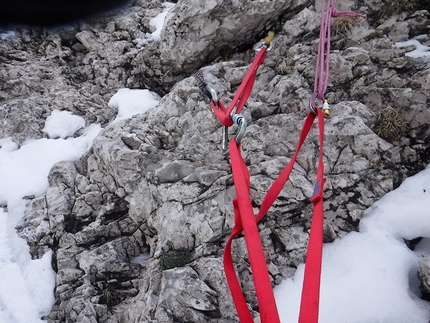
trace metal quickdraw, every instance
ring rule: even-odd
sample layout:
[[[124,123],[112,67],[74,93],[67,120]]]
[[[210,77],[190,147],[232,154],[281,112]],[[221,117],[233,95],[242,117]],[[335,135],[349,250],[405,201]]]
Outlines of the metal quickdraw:
[[[242,109],[245,105],[252,91],[258,68],[264,61],[268,51],[272,48],[274,33],[269,31],[269,35],[254,46],[254,50],[258,52],[256,56],[228,108],[225,107],[218,97],[216,90],[212,88],[205,82],[204,77],[201,71],[196,72],[194,76],[199,87],[203,92],[211,101],[211,106],[216,116],[224,126],[222,138],[222,148],[223,154],[227,154],[229,138],[228,135],[228,128],[234,124],[240,126],[235,138],[236,143],[239,144],[245,132],[247,124],[243,116],[241,115],[235,117],[236,114],[239,114]]]
[[[237,144],[240,144],[242,138],[245,133],[247,125],[247,122],[243,115],[239,114],[234,114],[232,117],[233,122],[239,127],[239,129],[235,137]]]
[[[329,117],[330,115],[330,107],[327,101],[328,100],[324,100],[322,110],[324,114],[325,117]]]
[[[218,94],[215,89],[211,87],[204,81],[204,76],[200,70],[193,75],[196,80],[197,84],[202,91],[213,103],[218,109],[220,109],[219,105],[219,101]],[[240,144],[241,140],[245,133],[247,126],[246,120],[243,115],[239,114],[232,114],[231,118],[235,124],[239,127],[238,131],[235,137],[237,144]],[[228,154],[228,145],[229,141],[228,130],[228,126],[224,126],[223,130],[222,139],[222,152],[224,155]]]

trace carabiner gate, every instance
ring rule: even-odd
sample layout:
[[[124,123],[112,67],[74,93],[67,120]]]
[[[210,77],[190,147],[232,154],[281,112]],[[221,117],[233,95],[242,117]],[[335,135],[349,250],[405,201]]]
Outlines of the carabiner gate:
[[[247,126],[247,122],[243,115],[239,114],[234,114],[232,117],[233,122],[239,127],[239,129],[235,137],[237,144],[241,144],[240,143],[245,133]]]
[[[208,85],[206,85],[206,89],[210,94],[210,98],[214,103],[218,108],[218,95],[215,89],[214,89]]]
[[[239,145],[245,133],[247,126],[247,122],[243,115],[239,114],[234,114],[232,117],[233,122],[239,127],[237,134],[236,132],[235,140],[238,145]],[[228,144],[229,140],[228,133],[228,127],[225,126],[223,131],[222,146],[222,151],[223,155],[227,155],[228,153]]]
[[[209,86],[204,80],[203,74],[200,70],[194,74],[197,84],[204,94],[213,102],[215,106],[219,109],[219,101],[218,94],[215,89]],[[239,129],[235,137],[236,143],[239,145],[245,133],[247,127],[247,123],[243,115],[239,114],[233,114],[231,117],[233,122],[239,127]],[[223,155],[228,155],[228,146],[229,140],[228,131],[228,127],[224,126],[223,130],[222,139],[222,151]],[[266,46],[267,42],[272,41],[270,40],[274,37],[269,34],[265,41],[262,46]]]

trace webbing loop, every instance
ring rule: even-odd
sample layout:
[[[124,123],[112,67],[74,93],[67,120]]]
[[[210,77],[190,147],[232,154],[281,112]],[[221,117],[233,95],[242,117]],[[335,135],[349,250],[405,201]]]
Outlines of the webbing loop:
[[[234,212],[234,227],[224,249],[224,265],[226,277],[239,318],[241,323],[250,323],[254,322],[241,288],[232,260],[232,243],[235,237],[243,231],[248,252],[253,280],[259,308],[261,323],[280,323],[270,278],[258,229],[257,224],[267,212],[280,193],[291,173],[299,152],[317,116],[320,132],[320,152],[315,190],[314,194],[311,200],[314,205],[306,264],[299,323],[316,323],[318,319],[320,278],[322,255],[323,209],[323,186],[325,181],[323,177],[324,169],[322,156],[323,156],[324,114],[320,109],[315,107],[315,101],[318,96],[318,92],[314,91],[313,100],[310,104],[311,112],[306,119],[300,135],[296,150],[291,160],[272,185],[263,200],[258,214],[255,217],[250,196],[250,174],[240,152],[240,142],[246,129],[246,120],[240,113],[251,93],[258,68],[264,61],[268,49],[267,42],[273,40],[268,36],[269,40],[264,42],[228,108],[218,98],[217,93],[201,81],[199,85],[211,99],[211,107],[220,122],[224,125],[223,136],[223,149],[229,150],[233,179],[237,197],[233,200]],[[240,128],[235,138],[229,141],[227,128],[236,123]]]
[[[248,253],[257,300],[260,311],[260,318],[262,323],[280,323],[279,317],[264,253],[250,197],[250,177],[248,169],[240,153],[240,145],[239,147],[233,138],[229,144],[230,158],[235,189],[237,197],[234,202],[235,224],[229,239],[226,244],[224,252],[224,265],[226,277],[238,314],[241,323],[254,323],[253,319],[245,299],[234,268],[231,251],[232,242],[235,237],[243,231]]]
[[[324,115],[321,110],[317,108],[317,115],[310,113],[306,119],[301,132],[295,153],[290,161],[269,189],[261,204],[260,209],[255,218],[250,197],[250,178],[248,169],[240,153],[240,148],[233,139],[229,144],[230,158],[237,199],[233,200],[235,225],[225,247],[224,254],[224,266],[227,280],[238,314],[241,323],[254,323],[241,289],[234,267],[231,254],[232,240],[243,231],[248,251],[253,279],[260,311],[260,318],[262,323],[278,323],[279,319],[262,247],[257,225],[272,205],[282,190],[292,171],[299,152],[309,133],[316,117],[318,117],[320,140],[320,154],[314,196],[310,199],[314,205],[306,264],[300,316],[300,323],[316,323],[318,318],[320,278],[322,257],[323,233],[323,188],[325,181],[323,177],[324,169],[322,153],[323,149]]]
[[[196,72],[194,76],[198,86],[211,101],[210,102],[211,107],[215,115],[224,127],[223,126],[222,141],[222,150],[223,154],[228,154],[228,144],[229,140],[228,135],[228,127],[231,127],[235,123],[240,127],[235,138],[237,143],[239,144],[245,132],[247,124],[245,118],[239,114],[245,105],[252,91],[259,66],[262,65],[273,42],[274,33],[270,32],[268,36],[257,44],[254,48],[258,48],[258,53],[245,76],[234,97],[228,107],[228,108],[221,102],[215,89],[206,84],[203,75],[201,71]],[[239,116],[236,123],[234,120],[235,115]]]
[[[243,80],[236,93],[234,97],[227,108],[221,101],[215,102],[211,99],[211,106],[213,111],[220,122],[225,126],[229,127],[233,125],[233,121],[230,117],[234,114],[239,114],[245,105],[252,91],[258,69],[261,64],[263,64],[267,54],[267,47],[263,46],[256,56],[248,71]]]
[[[311,223],[310,232],[305,264],[305,268],[300,308],[299,323],[317,323],[319,314],[320,287],[322,262],[323,238],[324,206],[323,208],[323,189],[325,181],[324,177],[323,151],[324,133],[324,113],[318,108],[319,144],[319,155],[316,182],[314,193],[311,201],[314,205]]]

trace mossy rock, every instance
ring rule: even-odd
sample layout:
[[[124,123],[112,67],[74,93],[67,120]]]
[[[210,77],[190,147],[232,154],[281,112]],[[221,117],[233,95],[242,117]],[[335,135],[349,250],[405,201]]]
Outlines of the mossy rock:
[[[373,39],[377,39],[382,38],[384,37],[384,33],[380,30],[376,30],[374,31],[365,37],[365,40],[368,41],[372,40]]]
[[[172,269],[173,268],[178,267],[182,267],[186,265],[191,262],[192,258],[192,254],[191,251],[187,250],[173,250],[161,256],[161,260],[160,263],[162,270]]]

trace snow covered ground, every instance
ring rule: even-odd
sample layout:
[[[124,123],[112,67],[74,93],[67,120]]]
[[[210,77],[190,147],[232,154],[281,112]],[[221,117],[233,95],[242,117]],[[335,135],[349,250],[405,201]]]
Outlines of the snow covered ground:
[[[63,139],[72,134],[86,122],[79,117],[64,112],[54,111],[46,122],[45,132],[51,136],[59,139],[48,139],[30,140],[20,147],[9,138],[0,139],[0,204],[8,206],[0,209],[0,323],[36,323],[44,315],[48,313],[54,302],[53,290],[55,281],[54,273],[51,268],[51,253],[45,254],[41,260],[31,260],[26,242],[18,237],[15,228],[22,219],[26,202],[22,197],[32,195],[37,196],[43,194],[48,186],[47,176],[53,164],[63,160],[77,160],[91,145],[93,140],[101,129],[99,125],[92,125],[85,129],[84,134],[77,138]]]

